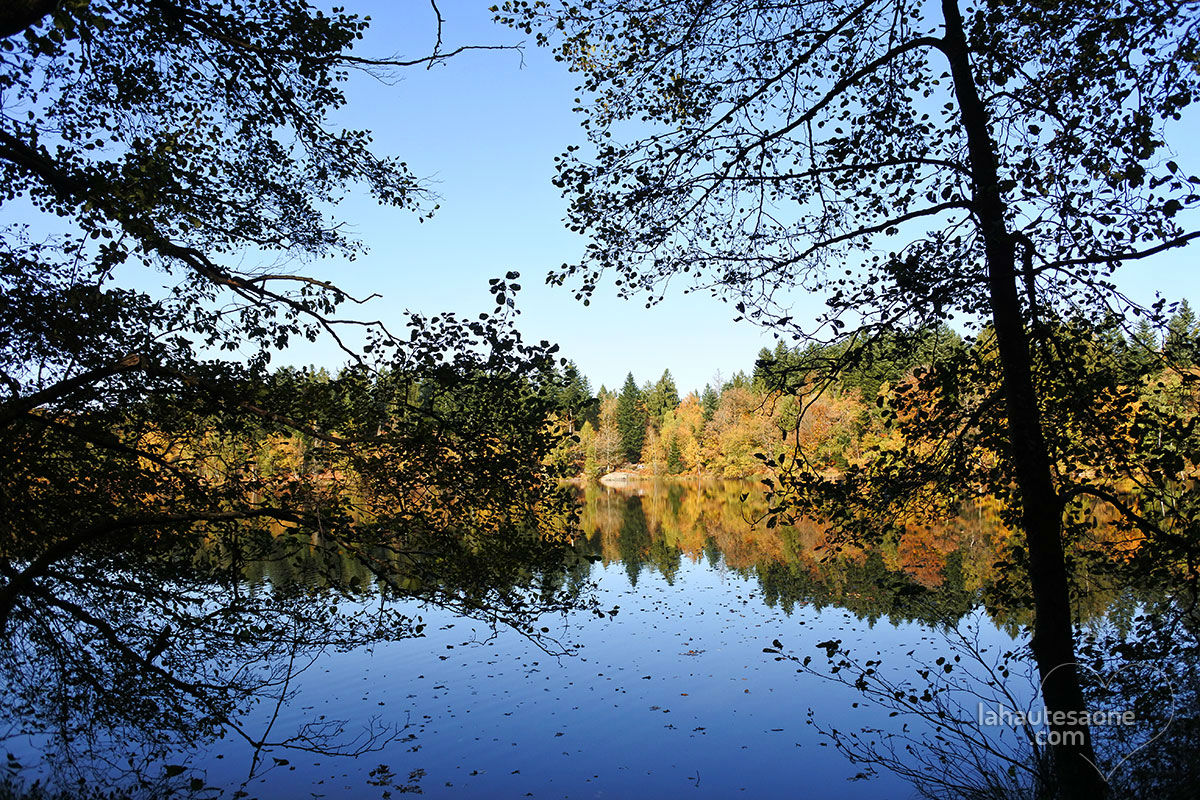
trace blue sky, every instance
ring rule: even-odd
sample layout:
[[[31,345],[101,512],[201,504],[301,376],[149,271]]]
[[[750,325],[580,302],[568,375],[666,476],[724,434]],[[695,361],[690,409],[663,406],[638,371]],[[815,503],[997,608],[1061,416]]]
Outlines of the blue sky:
[[[338,211],[372,251],[355,262],[314,264],[352,292],[383,294],[373,312],[387,321],[406,309],[429,313],[445,310],[474,314],[490,308],[486,279],[514,269],[522,272],[521,328],[527,338],[556,340],[598,387],[619,385],[628,370],[641,382],[671,369],[682,392],[701,387],[718,372],[727,377],[739,369],[749,369],[758,350],[775,342],[770,334],[745,323],[733,323],[734,309],[704,294],[673,295],[649,310],[639,301],[620,301],[611,285],[602,286],[588,308],[574,300],[572,290],[544,286],[546,272],[579,256],[585,241],[561,225],[566,203],[552,183],[554,157],[570,144],[585,144],[578,114],[573,113],[576,80],[551,54],[527,42],[523,53],[499,51],[465,53],[433,69],[405,69],[392,86],[358,75],[349,86],[349,104],[340,122],[373,130],[380,151],[401,157],[439,196],[440,208],[432,219],[420,224],[413,215],[352,196]],[[349,10],[370,15],[373,23],[359,49],[363,54],[414,57],[427,54],[435,36],[434,14],[424,0],[348,2]],[[1200,298],[1193,248],[1139,263],[1118,274],[1118,284],[1136,300],[1151,301],[1158,290],[1172,297]],[[487,1],[442,0],[445,44],[516,44],[528,38],[492,23]],[[333,350],[303,348],[287,355],[289,361],[337,362]],[[799,318],[820,312],[820,300],[800,297],[793,312]],[[1184,152],[1177,161],[1195,173],[1200,169]],[[1191,139],[1198,127],[1189,123],[1177,142]]]
[[[759,349],[775,343],[771,335],[751,326],[733,323],[734,310],[706,295],[672,296],[648,311],[640,301],[621,301],[610,285],[602,288],[587,308],[574,299],[572,290],[544,286],[547,271],[582,254],[584,239],[562,226],[566,202],[552,184],[555,157],[569,144],[584,144],[579,115],[573,113],[575,78],[548,53],[529,44],[523,52],[495,51],[465,53],[431,70],[416,68],[401,71],[394,86],[355,75],[348,89],[349,103],[337,124],[371,129],[379,151],[402,158],[439,196],[440,209],[423,224],[409,212],[379,207],[366,197],[351,197],[335,211],[370,248],[370,254],[353,262],[320,261],[308,270],[329,276],[353,294],[381,293],[385,299],[374,302],[373,316],[399,321],[401,311],[478,313],[492,308],[486,280],[514,269],[521,273],[520,328],[525,338],[555,340],[593,382],[593,388],[618,385],[631,370],[640,383],[670,368],[682,393],[702,386],[718,371],[726,378],[739,369],[749,370]],[[427,54],[435,38],[434,15],[424,0],[350,3],[347,9],[372,16],[372,25],[356,52],[412,58]],[[487,2],[442,1],[447,47],[463,44],[516,44],[527,38],[493,24]],[[337,353],[327,344],[288,351],[282,362],[337,364]]]
[[[423,224],[412,213],[378,206],[362,193],[351,195],[335,212],[371,250],[355,261],[323,260],[305,267],[308,273],[332,279],[353,295],[381,294],[365,313],[402,328],[404,311],[477,313],[492,309],[486,281],[513,269],[522,273],[520,328],[528,339],[556,340],[598,388],[619,386],[628,370],[641,382],[656,378],[669,367],[681,392],[700,388],[718,373],[727,378],[740,369],[750,370],[759,348],[775,344],[772,335],[746,323],[733,323],[734,309],[704,294],[670,293],[664,302],[647,310],[641,301],[621,301],[610,284],[601,286],[588,308],[573,299],[572,289],[545,286],[547,271],[578,258],[586,242],[561,224],[566,202],[551,182],[555,157],[571,144],[585,144],[580,115],[573,113],[576,80],[551,54],[528,43],[523,51],[470,51],[430,70],[411,67],[387,82],[356,74],[348,86],[349,104],[334,122],[373,131],[379,152],[401,158],[439,196],[440,210]],[[348,10],[372,16],[372,25],[356,52],[365,55],[413,58],[428,54],[436,36],[435,18],[426,0],[349,0]],[[1128,266],[1116,282],[1137,301],[1150,302],[1158,290],[1172,298],[1200,299],[1194,247]],[[528,38],[492,23],[487,0],[441,0],[446,49],[463,44],[514,45]],[[292,347],[275,362],[336,367],[344,360],[330,342]],[[824,308],[819,298],[799,297],[791,312],[798,319],[812,318]],[[1200,130],[1195,113],[1174,141],[1192,141]],[[1200,159],[1183,152],[1176,159],[1189,173],[1200,173]]]

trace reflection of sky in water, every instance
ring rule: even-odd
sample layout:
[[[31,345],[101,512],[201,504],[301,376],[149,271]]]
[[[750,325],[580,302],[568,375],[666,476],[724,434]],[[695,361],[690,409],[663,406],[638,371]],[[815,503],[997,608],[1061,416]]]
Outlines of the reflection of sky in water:
[[[276,752],[291,763],[273,769],[246,787],[252,797],[382,796],[383,788],[367,785],[368,771],[384,763],[402,780],[415,768],[428,771],[420,784],[426,796],[465,798],[547,797],[552,798],[728,797],[897,798],[911,795],[910,786],[885,773],[872,780],[851,780],[858,770],[805,723],[810,706],[823,724],[846,729],[890,724],[885,711],[851,707],[858,693],[796,672],[790,662],[776,662],[761,650],[777,637],[794,653],[820,656],[815,643],[837,637],[865,658],[878,649],[901,664],[909,650],[942,652],[919,625],[868,624],[837,608],[797,608],[790,617],[763,604],[755,582],[684,558],[672,585],[647,568],[632,588],[623,564],[593,567],[602,609],[620,605],[616,618],[600,620],[588,613],[545,621],[554,637],[576,649],[576,656],[558,659],[546,655],[509,630],[485,642],[488,632],[438,610],[422,610],[429,625],[426,638],[327,657],[301,678],[301,696],[275,725],[277,736],[320,714],[358,720],[411,721],[416,738],[352,760]],[[193,761],[213,785],[237,785],[249,763],[242,745],[227,740]],[[987,638],[1006,643],[1008,638],[987,628]]]

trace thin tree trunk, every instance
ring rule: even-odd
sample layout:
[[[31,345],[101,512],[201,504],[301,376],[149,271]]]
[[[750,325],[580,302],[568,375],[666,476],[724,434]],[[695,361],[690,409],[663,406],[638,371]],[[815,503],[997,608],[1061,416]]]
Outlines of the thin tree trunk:
[[[944,51],[950,62],[953,84],[967,138],[973,185],[973,200],[984,243],[993,321],[1002,369],[1013,467],[1021,498],[1022,520],[1027,542],[1029,572],[1035,609],[1032,649],[1042,681],[1042,694],[1048,712],[1085,712],[1086,708],[1075,660],[1068,580],[1062,541],[1062,504],[1055,487],[1032,375],[1030,344],[1022,317],[1017,286],[1015,242],[1007,228],[1005,205],[1000,191],[997,161],[986,110],[975,85],[957,0],[941,0],[946,27]],[[1054,757],[1059,796],[1073,800],[1099,800],[1107,794],[1107,785],[1097,769],[1088,725],[1051,724]]]

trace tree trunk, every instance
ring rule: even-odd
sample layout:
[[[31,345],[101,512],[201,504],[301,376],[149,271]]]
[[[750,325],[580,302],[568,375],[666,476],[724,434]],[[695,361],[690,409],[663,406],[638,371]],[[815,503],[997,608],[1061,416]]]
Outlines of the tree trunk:
[[[999,186],[998,166],[986,110],[975,85],[957,0],[941,0],[946,28],[944,51],[949,60],[954,89],[967,139],[973,186],[973,202],[984,243],[992,313],[1002,370],[1012,461],[1020,494],[1023,527],[1026,535],[1029,573],[1035,608],[1032,649],[1042,681],[1042,695],[1048,712],[1082,712],[1086,710],[1075,658],[1067,571],[1062,541],[1062,503],[1056,491],[1032,376],[1030,344],[1022,316],[1018,292],[1015,242],[1007,227],[1005,206]],[[1107,784],[1097,769],[1088,725],[1051,724],[1051,742],[1059,796],[1073,800],[1099,800],[1107,794]]]

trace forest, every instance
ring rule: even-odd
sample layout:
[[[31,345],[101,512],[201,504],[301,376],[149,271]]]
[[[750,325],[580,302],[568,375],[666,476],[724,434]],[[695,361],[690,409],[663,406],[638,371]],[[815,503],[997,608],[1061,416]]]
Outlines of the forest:
[[[819,364],[837,361],[849,345],[810,345],[792,349],[781,341],[774,350],[762,349],[752,367],[682,396],[668,368],[657,381],[638,384],[631,373],[618,390],[601,386],[596,394],[572,361],[560,371],[561,388],[555,390],[555,416],[570,426],[575,436],[556,445],[547,462],[558,474],[577,475],[590,482],[613,470],[635,466],[645,476],[684,476],[734,479],[766,476],[763,455],[796,451],[818,470],[834,473],[863,462],[875,451],[900,444],[894,418],[887,415],[888,399],[912,384],[913,370],[980,356],[994,346],[989,330],[967,340],[945,325],[931,329],[884,332],[826,385],[812,385]],[[1112,319],[1107,326],[1082,328],[1075,333],[1085,341],[1091,357],[1111,372],[1116,385],[1129,389],[1137,399],[1128,408],[1128,424],[1146,407],[1189,418],[1196,406],[1192,375],[1200,355],[1200,324],[1186,299],[1173,304],[1164,325],[1157,327],[1144,317],[1132,330]]]

